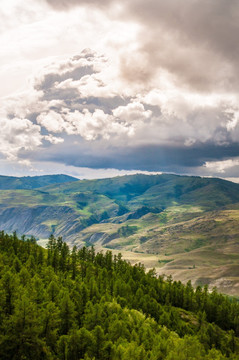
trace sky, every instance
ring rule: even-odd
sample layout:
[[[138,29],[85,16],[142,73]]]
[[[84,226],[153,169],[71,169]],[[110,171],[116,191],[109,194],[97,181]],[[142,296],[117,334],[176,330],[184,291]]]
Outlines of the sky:
[[[180,174],[222,177],[239,183],[239,0],[233,0],[100,0],[1,0],[0,21],[0,174],[17,176],[63,173],[82,178],[101,178],[138,172],[151,173],[166,172]]]

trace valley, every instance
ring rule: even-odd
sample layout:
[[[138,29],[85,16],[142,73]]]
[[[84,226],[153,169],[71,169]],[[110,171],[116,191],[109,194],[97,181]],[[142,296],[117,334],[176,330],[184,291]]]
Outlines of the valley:
[[[111,251],[116,254],[120,253],[133,264],[140,262],[148,269],[155,268],[157,274],[172,275],[173,279],[185,282],[191,280],[194,286],[208,284],[211,289],[215,285],[221,292],[239,297],[239,185],[219,179],[211,179],[164,174],[162,175],[137,175],[98,180],[82,180],[63,178],[49,178],[46,186],[34,187],[45,182],[34,179],[35,186],[28,183],[29,189],[16,188],[16,180],[2,185],[0,179],[0,229],[9,232],[16,231],[18,235],[35,236],[41,246],[45,244],[51,233],[56,237],[61,236],[72,248],[75,244],[78,247],[94,245],[97,251]]]

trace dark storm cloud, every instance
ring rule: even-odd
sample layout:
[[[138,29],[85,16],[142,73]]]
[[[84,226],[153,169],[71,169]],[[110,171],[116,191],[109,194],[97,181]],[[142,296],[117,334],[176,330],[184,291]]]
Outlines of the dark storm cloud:
[[[137,0],[129,3],[130,14],[136,14],[137,17],[141,18],[143,22],[153,25],[161,24],[165,26],[165,30],[170,28],[175,34],[175,40],[177,35],[183,35],[185,41],[188,39],[206,46],[208,45],[214,50],[226,57],[238,61],[239,49],[237,45],[239,28],[238,26],[239,4],[237,0],[184,0],[179,1],[175,0],[162,1],[149,0],[146,2],[141,0]]]
[[[165,68],[169,71],[187,84],[197,89],[208,90],[219,86],[221,90],[225,87],[229,89],[238,88],[238,81],[233,76],[238,73],[239,53],[238,41],[239,33],[238,19],[239,13],[239,3],[235,0],[230,1],[224,0],[197,0],[193,1],[189,0],[177,1],[173,0],[165,1],[160,1],[150,0],[146,2],[141,0],[137,0],[132,2],[128,2],[128,8],[129,14],[139,20],[145,27],[144,37],[142,32],[141,45],[141,50],[147,57],[148,64],[151,64],[151,69],[155,69],[157,66]]]
[[[173,146],[174,147],[152,145],[132,147],[115,147],[111,144],[103,146],[100,142],[91,143],[91,146],[83,140],[79,142],[79,137],[72,137],[64,139],[66,143],[55,146],[50,152],[46,149],[30,154],[33,161],[50,161],[62,163],[73,166],[80,167],[88,167],[97,169],[104,168],[114,168],[128,170],[132,169],[137,170],[177,172],[188,172],[201,167],[208,161],[219,161],[225,158],[233,158],[238,156],[239,152],[239,144],[232,144],[229,146],[216,146],[212,144],[199,144],[195,147],[189,148]],[[76,146],[75,142],[76,138],[78,142]],[[23,151],[21,156],[25,157]]]

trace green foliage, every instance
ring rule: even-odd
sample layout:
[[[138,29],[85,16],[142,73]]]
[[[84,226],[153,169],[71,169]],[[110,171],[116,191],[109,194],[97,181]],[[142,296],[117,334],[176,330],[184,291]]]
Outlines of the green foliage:
[[[140,360],[144,359],[153,360],[212,360],[239,359],[239,303],[218,293],[215,288],[210,294],[207,287],[194,289],[189,281],[186,286],[169,278],[157,277],[153,269],[147,273],[142,265],[132,266],[121,258],[120,254],[113,257],[110,251],[96,254],[94,248],[83,248],[79,250],[75,247],[71,251],[61,238],[50,237],[47,250],[40,248],[33,239],[18,239],[15,233],[10,236],[0,231],[0,359],[9,360],[59,360]]]
[[[132,235],[137,232],[137,226],[133,226],[125,225],[127,226],[122,226],[122,227],[118,229],[117,234],[118,237],[127,237],[131,235]]]

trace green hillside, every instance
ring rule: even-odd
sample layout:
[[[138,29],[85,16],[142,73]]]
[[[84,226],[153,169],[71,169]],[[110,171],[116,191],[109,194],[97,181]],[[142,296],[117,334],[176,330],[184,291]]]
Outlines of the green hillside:
[[[150,175],[136,174],[136,175],[116,177],[107,179],[93,180],[85,180],[67,184],[62,184],[56,187],[52,185],[46,188],[47,191],[68,194],[88,191],[99,194],[102,194],[132,209],[140,206],[149,206],[168,207],[172,205],[191,204],[201,206],[206,210],[222,207],[229,204],[233,204],[239,202],[239,185],[225,180],[214,178],[205,178],[173,175],[169,174],[155,175]]]
[[[23,177],[1,176],[0,177],[0,189],[2,190],[19,189],[33,189],[53,184],[55,184],[62,183],[79,180],[75,178],[67,175],[63,175],[61,174],[59,175],[51,175],[37,176],[29,177],[31,176]]]
[[[46,250],[37,245],[34,239],[20,241],[15,234],[11,236],[0,232],[0,358],[6,360],[127,360],[131,359],[140,360],[236,360],[239,356],[239,303],[220,294],[215,289],[211,294],[206,287],[197,287],[195,291],[189,281],[186,286],[179,282],[173,282],[171,277],[164,279],[155,275],[154,270],[146,273],[142,265],[132,266],[122,259],[121,254],[113,256],[109,250],[104,254],[95,252],[94,248],[86,248],[69,250],[68,246],[59,238],[50,237]]]
[[[72,248],[75,244],[79,247],[93,245],[99,250],[121,251],[126,259],[134,263],[141,261],[148,268],[155,267],[159,274],[165,273],[186,282],[191,279],[194,286],[198,284],[207,284],[212,288],[215,284],[223,292],[233,295],[239,295],[239,271],[238,267],[239,241],[239,185],[219,179],[181,176],[167,174],[150,176],[140,174],[107,179],[74,181],[50,185],[33,189],[0,190],[0,228],[8,232],[16,231],[20,235],[35,236],[43,245],[51,234],[62,237]]]

